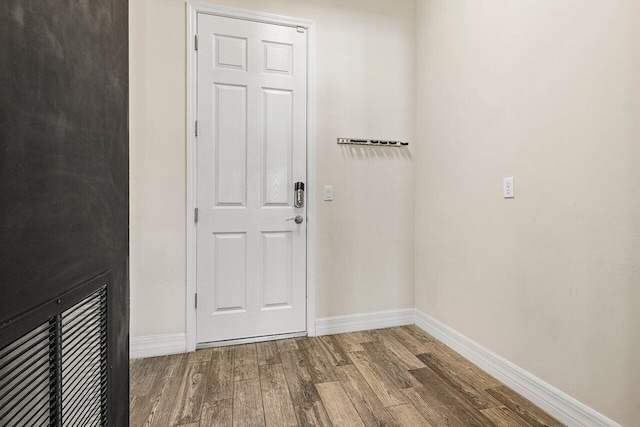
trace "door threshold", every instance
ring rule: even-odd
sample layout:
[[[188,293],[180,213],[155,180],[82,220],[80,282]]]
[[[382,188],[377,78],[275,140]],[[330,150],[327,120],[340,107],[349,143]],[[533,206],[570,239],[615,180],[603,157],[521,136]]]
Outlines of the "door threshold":
[[[253,343],[276,340],[300,337],[303,337],[308,335],[306,331],[298,332],[282,334],[262,336],[253,337],[237,339],[225,340],[201,343],[196,344],[196,349],[201,349],[235,345]]]

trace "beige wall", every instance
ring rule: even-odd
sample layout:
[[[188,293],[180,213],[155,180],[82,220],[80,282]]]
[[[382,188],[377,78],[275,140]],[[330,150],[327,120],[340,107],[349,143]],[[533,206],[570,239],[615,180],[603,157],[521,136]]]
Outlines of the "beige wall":
[[[640,27],[636,23],[640,8],[635,0],[553,0],[523,1],[417,0],[417,10],[413,1],[359,0],[219,0],[215,4],[315,20],[317,24],[317,194],[324,185],[334,185],[335,202],[318,201],[317,317],[413,307],[415,213],[415,306],[620,423],[633,426],[640,417],[640,208]],[[185,8],[183,0],[131,0],[131,336],[183,332],[185,328]],[[409,151],[343,148],[335,145],[335,138],[342,135],[405,139],[413,142]],[[501,187],[504,176],[516,176],[516,199],[503,200]]]
[[[314,20],[317,27],[317,179],[314,187],[319,197],[323,185],[334,185],[334,202],[317,200],[317,317],[413,307],[414,242],[413,171],[410,150],[370,149],[350,149],[337,146],[336,137],[345,136],[413,140],[414,97],[415,5],[413,0],[392,1],[378,0],[220,0],[213,4]],[[185,2],[181,0],[132,0],[130,4],[131,134],[131,331],[132,337],[185,332],[185,194]]]
[[[417,137],[421,144],[416,155],[416,307],[625,426],[637,425],[640,418],[640,107],[640,3],[635,0],[551,0],[523,1],[417,0]],[[515,176],[516,199],[502,199],[502,178]]]

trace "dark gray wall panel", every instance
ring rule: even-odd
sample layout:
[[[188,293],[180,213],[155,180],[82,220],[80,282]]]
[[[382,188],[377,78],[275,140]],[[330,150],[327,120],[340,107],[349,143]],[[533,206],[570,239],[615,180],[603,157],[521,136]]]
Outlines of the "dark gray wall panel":
[[[128,421],[128,47],[128,5],[126,0],[1,0],[0,12],[0,325],[104,271],[111,271],[112,282],[109,289],[109,348],[111,364],[110,394],[114,400],[110,408],[110,425],[126,425]]]

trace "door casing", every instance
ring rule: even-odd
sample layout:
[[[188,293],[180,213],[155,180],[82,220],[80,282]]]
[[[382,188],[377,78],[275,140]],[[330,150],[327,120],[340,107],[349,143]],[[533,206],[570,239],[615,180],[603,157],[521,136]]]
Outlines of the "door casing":
[[[315,25],[313,21],[256,12],[220,7],[204,3],[187,2],[186,25],[186,69],[187,73],[186,84],[187,97],[186,110],[186,141],[187,145],[186,172],[186,188],[187,192],[186,211],[186,351],[194,351],[196,347],[196,309],[195,305],[196,283],[196,230],[195,216],[197,183],[196,172],[197,158],[195,128],[197,114],[197,57],[195,49],[195,36],[197,32],[197,15],[201,13],[271,24],[304,28],[307,33],[307,180],[305,189],[307,210],[307,231],[306,318],[306,328],[308,336],[315,336],[315,276],[316,214],[314,185],[315,181],[315,136],[316,132],[315,109]],[[243,340],[243,342],[260,341],[260,338]]]

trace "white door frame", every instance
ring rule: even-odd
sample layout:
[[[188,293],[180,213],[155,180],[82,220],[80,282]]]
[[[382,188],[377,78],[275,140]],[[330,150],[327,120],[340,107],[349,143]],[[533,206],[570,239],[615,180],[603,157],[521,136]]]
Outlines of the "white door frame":
[[[305,189],[307,216],[307,268],[306,331],[309,336],[315,336],[315,284],[316,210],[314,201],[315,167],[315,136],[316,132],[315,111],[315,25],[312,21],[256,12],[220,7],[214,5],[187,1],[186,28],[186,70],[187,74],[186,81],[186,187],[187,193],[186,208],[186,351],[196,350],[196,311],[195,304],[196,282],[196,231],[195,217],[197,180],[196,176],[197,154],[196,150],[195,125],[197,114],[197,56],[195,52],[195,37],[197,29],[197,15],[200,13],[292,27],[303,27],[307,32],[307,175]]]

